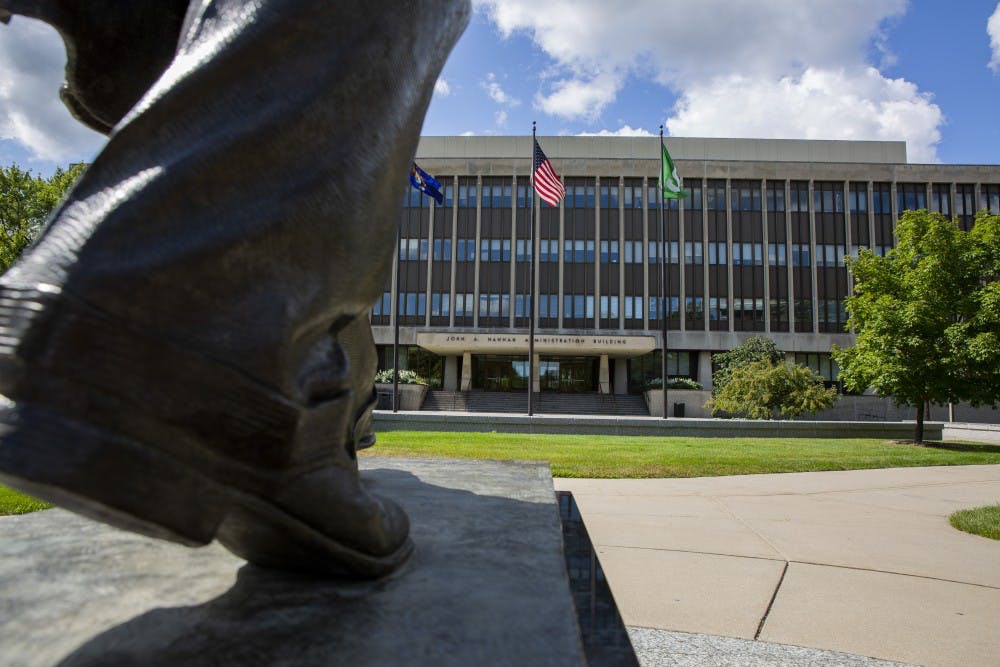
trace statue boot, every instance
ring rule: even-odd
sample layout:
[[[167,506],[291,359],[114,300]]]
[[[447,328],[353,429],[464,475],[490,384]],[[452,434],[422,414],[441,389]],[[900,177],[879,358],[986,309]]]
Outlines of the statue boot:
[[[148,91],[115,125],[108,143],[58,210],[36,245],[0,281],[0,481],[88,516],[128,529],[196,546],[217,538],[232,551],[257,564],[319,573],[374,577],[393,571],[411,552],[406,514],[394,503],[371,492],[359,477],[356,451],[375,440],[370,426],[376,358],[368,316],[391,265],[400,198],[431,92],[445,58],[469,18],[468,3],[436,0],[401,4],[315,0],[199,0],[185,16],[176,56]]]

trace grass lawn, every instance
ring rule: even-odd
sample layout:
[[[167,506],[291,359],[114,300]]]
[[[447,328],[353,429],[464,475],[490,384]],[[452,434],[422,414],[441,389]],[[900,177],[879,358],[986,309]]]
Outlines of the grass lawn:
[[[964,510],[953,513],[949,518],[951,525],[960,530],[1000,541],[1000,504],[977,508]]]
[[[7,515],[23,514],[51,507],[48,503],[42,502],[1,485],[0,486],[0,516]]]
[[[945,465],[1000,464],[1000,445],[936,444],[925,446],[891,443],[876,439],[736,438],[711,438],[481,433],[448,433],[405,431],[379,432],[377,445],[361,455],[469,458],[511,460],[548,460],[555,477],[626,478],[683,477]]]
[[[1000,445],[934,443],[924,446],[892,443],[876,439],[734,438],[654,437],[643,436],[543,435],[492,433],[450,433],[403,431],[379,432],[377,445],[361,455],[466,458],[549,461],[555,477],[626,478],[686,477],[943,465],[1000,464]],[[51,506],[0,485],[0,515],[21,514]]]

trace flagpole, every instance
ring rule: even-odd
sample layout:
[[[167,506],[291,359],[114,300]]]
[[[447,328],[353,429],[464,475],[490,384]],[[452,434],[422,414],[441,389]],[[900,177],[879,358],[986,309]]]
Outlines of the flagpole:
[[[392,307],[394,318],[393,361],[393,394],[392,409],[394,413],[399,411],[399,393],[398,389],[399,371],[399,357],[400,311],[399,307],[400,295],[400,280],[401,268],[400,253],[401,231],[401,220],[397,222],[397,232],[395,254],[396,271],[395,282],[395,292]]]
[[[534,316],[536,299],[534,282],[535,270],[535,260],[534,231],[535,227],[534,180],[534,149],[536,138],[536,122],[532,121],[532,152],[528,198],[530,210],[529,245],[530,268],[529,273],[529,302],[528,306],[529,320],[528,355],[528,416],[532,416],[534,407],[533,398],[534,355],[534,329],[535,325]]]
[[[661,149],[661,164],[658,195],[659,205],[659,217],[661,244],[660,262],[661,268],[661,315],[663,344],[662,351],[662,366],[663,420],[668,418],[667,408],[668,404],[668,319],[667,292],[668,288],[666,254],[667,248],[666,229],[664,211],[664,182],[662,148],[663,150],[663,125],[659,125]]]

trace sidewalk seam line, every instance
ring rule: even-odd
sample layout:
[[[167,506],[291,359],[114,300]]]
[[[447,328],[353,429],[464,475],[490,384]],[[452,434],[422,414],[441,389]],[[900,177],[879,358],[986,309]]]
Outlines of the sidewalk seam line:
[[[600,548],[628,549],[658,551],[699,555],[708,555],[722,557],[763,560],[773,562],[789,563],[786,559],[779,557],[756,556],[727,553],[663,547],[654,547],[614,544],[594,544],[595,549]]]
[[[792,563],[821,567],[852,570],[862,572],[869,572],[873,573],[916,578],[944,583],[949,583],[976,587],[1000,591],[1000,586],[948,579],[926,575],[868,568],[854,566],[823,563],[799,560],[793,560]]]
[[[786,559],[783,570],[764,613],[760,620],[758,627],[754,636],[754,641],[758,641],[767,619],[776,600],[779,591],[789,567],[789,563]]]

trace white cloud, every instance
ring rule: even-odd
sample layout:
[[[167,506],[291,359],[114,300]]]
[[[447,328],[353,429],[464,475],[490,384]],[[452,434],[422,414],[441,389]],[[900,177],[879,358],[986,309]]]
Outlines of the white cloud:
[[[617,99],[628,79],[655,81],[678,94],[680,100],[667,124],[672,134],[808,138],[906,139],[911,160],[935,161],[943,115],[927,94],[905,80],[886,78],[874,66],[889,67],[895,58],[887,48],[886,24],[906,11],[907,0],[775,0],[765,3],[734,3],[729,0],[632,0],[628,3],[609,3],[604,0],[552,0],[541,5],[534,0],[477,0],[474,4],[491,18],[503,36],[525,33],[553,60],[535,99],[536,108],[561,118],[594,120]],[[866,61],[872,51],[881,59],[877,64]]]
[[[614,101],[623,83],[617,74],[602,74],[589,80],[570,79],[557,82],[553,93],[547,96],[539,95],[536,99],[535,106],[549,114],[569,119],[580,118],[592,121],[596,120],[607,105]]]
[[[990,42],[992,55],[989,66],[995,74],[1000,74],[1000,4],[999,2],[993,14],[989,18],[987,24],[987,32],[990,38]]]
[[[448,81],[443,78],[439,78],[436,82],[434,88],[434,93],[442,97],[447,97],[451,92],[451,87]]]
[[[656,135],[642,128],[633,128],[627,124],[616,130],[612,131],[606,130],[602,130],[598,132],[581,132],[575,136],[628,136],[651,137]]]
[[[462,132],[460,136],[466,137],[475,136],[477,134],[473,131],[464,131],[466,132]]]
[[[943,114],[927,95],[919,93],[914,84],[901,79],[887,79],[871,67],[846,70],[807,69],[800,77],[786,77],[776,81],[737,76],[722,77],[685,89],[666,125],[670,135],[691,136],[879,140],[906,140],[909,160],[913,162],[935,162]]]
[[[489,72],[486,80],[480,84],[493,101],[501,105],[512,106],[516,106],[520,104],[520,100],[513,98],[504,91],[497,80],[494,72]]]
[[[0,138],[14,140],[20,143],[36,158],[62,163],[90,159],[106,139],[101,135],[88,129],[73,118],[58,97],[58,91],[62,82],[65,63],[65,50],[61,40],[53,29],[38,21],[14,17],[8,26],[0,26],[0,97]]]
[[[503,127],[506,125],[508,118],[508,112],[502,109],[495,112],[495,123],[497,127]]]

